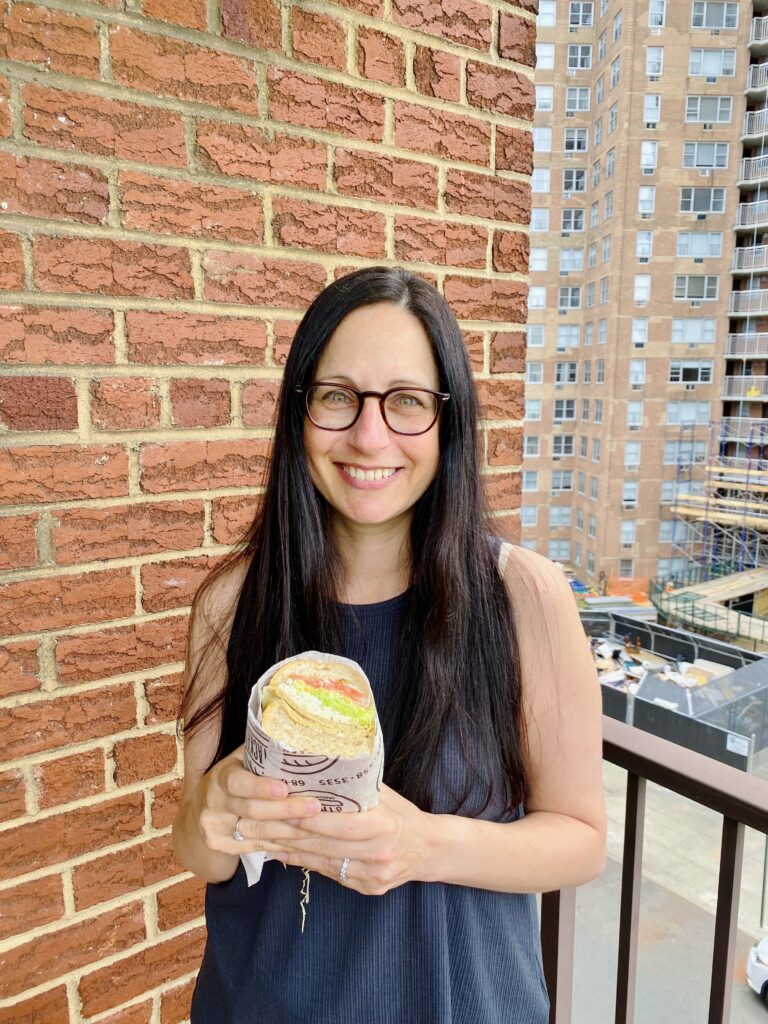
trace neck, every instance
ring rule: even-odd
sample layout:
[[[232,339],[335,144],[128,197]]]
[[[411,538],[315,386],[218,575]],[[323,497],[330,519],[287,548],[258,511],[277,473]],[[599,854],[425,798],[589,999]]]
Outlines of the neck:
[[[334,536],[341,563],[343,576],[342,589],[339,599],[347,603],[364,604],[387,600],[401,593],[407,588],[410,576],[410,516],[386,524],[366,526],[339,521],[333,523]]]

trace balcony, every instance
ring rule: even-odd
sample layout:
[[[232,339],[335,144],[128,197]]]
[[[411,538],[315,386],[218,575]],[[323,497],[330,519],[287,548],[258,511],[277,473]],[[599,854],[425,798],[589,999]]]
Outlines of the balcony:
[[[761,245],[757,246],[749,246],[739,247],[734,250],[731,269],[733,273],[743,271],[748,272],[758,270],[768,269],[768,245]]]
[[[744,185],[753,184],[758,184],[768,180],[768,156],[742,158],[740,166],[739,183]]]
[[[762,135],[768,132],[768,108],[755,111],[749,111],[745,113],[744,117],[742,137]]]
[[[618,965],[615,1003],[617,1024],[629,1024],[635,1020],[639,913],[647,782],[651,782],[715,811],[722,819],[719,874],[710,978],[708,1024],[726,1024],[730,1015],[745,825],[768,834],[768,782],[606,716],[603,720],[604,760],[627,771],[626,802],[617,958]],[[570,1024],[572,1011],[574,934],[576,917],[575,890],[567,889],[542,896],[541,928],[544,969],[551,1000],[550,1024]]]
[[[747,91],[756,90],[760,90],[768,88],[768,63],[762,64],[750,64],[747,84]]]
[[[768,15],[761,17],[754,17],[751,22],[749,40],[749,45],[754,47],[753,44],[768,43]]]
[[[722,390],[722,397],[727,398],[736,398],[755,399],[768,398],[768,376],[733,376],[724,378]]]
[[[728,335],[726,354],[730,356],[751,357],[763,357],[768,358],[768,333],[743,333]]]
[[[728,313],[735,316],[756,314],[768,312],[768,289],[752,289],[748,290],[731,292]]]
[[[719,423],[718,440],[722,442],[735,441],[749,444],[768,443],[768,421],[759,417],[724,417]],[[726,462],[739,462],[739,469],[742,463],[746,464],[747,460],[739,459],[727,459]]]
[[[760,201],[756,202],[739,204],[737,214],[736,227],[751,227],[768,226],[768,201]]]

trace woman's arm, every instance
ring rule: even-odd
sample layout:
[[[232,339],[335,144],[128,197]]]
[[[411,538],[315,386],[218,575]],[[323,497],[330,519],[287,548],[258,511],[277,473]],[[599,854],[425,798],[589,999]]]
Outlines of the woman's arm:
[[[323,815],[304,823],[302,830],[312,838],[285,846],[287,864],[301,864],[337,878],[341,859],[349,856],[348,883],[367,893],[381,893],[408,880],[439,881],[503,891],[545,891],[585,882],[601,872],[605,857],[605,814],[602,787],[601,697],[595,666],[570,587],[563,573],[548,560],[525,549],[514,548],[505,574],[514,605],[520,649],[529,752],[530,792],[525,818],[512,823],[496,823],[458,816],[426,814],[385,786],[380,807],[361,815]]]

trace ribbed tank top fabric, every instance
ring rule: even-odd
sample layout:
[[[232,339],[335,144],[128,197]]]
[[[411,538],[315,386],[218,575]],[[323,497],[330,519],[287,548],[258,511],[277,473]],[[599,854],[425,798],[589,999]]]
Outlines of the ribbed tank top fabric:
[[[193,998],[190,1024],[547,1024],[549,1004],[542,972],[535,897],[529,894],[500,893],[450,884],[410,882],[378,897],[365,896],[312,872],[305,930],[301,932],[300,894],[302,871],[269,861],[258,884],[248,888],[242,865],[228,882],[207,886],[206,903],[207,943]],[[394,659],[406,594],[374,605],[341,605],[341,642],[336,653],[357,660],[370,679],[378,707],[384,707],[393,683]],[[461,775],[461,756],[449,739],[441,762],[446,782]]]

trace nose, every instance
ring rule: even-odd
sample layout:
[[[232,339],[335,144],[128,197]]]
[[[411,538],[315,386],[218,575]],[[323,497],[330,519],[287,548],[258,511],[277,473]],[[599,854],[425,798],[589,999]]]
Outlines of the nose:
[[[350,441],[359,451],[376,452],[381,450],[389,444],[389,430],[383,418],[378,400],[374,397],[369,396],[363,400],[363,406],[358,419],[350,431]]]

